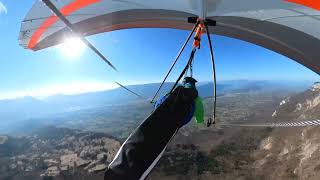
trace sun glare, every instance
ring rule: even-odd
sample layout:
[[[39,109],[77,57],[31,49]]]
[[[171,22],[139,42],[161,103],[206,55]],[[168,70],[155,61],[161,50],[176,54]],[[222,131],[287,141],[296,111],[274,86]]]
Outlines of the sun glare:
[[[59,46],[59,49],[62,54],[68,59],[73,60],[79,58],[83,53],[86,47],[84,43],[78,38],[77,37],[74,37],[66,39],[64,43]]]

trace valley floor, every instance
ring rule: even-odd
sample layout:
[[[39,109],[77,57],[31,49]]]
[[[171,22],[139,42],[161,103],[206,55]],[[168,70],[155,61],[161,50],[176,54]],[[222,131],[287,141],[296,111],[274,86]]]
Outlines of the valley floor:
[[[191,122],[189,125],[181,129],[169,146],[162,158],[148,178],[152,180],[189,180],[228,179],[232,180],[255,179],[317,179],[320,175],[320,142],[319,138],[320,128],[316,127],[294,128],[262,128],[222,127],[216,126],[208,128],[203,125],[198,125]],[[0,136],[0,179],[14,180],[27,179],[56,179],[60,180],[83,179],[102,179],[104,171],[109,164],[125,138],[143,119],[149,113],[146,109],[146,104],[137,106],[126,106],[129,113],[121,113],[124,107],[118,106],[119,110],[112,110],[112,117],[106,116],[110,112],[104,108],[61,115],[54,118],[59,124],[38,128],[28,135],[18,136]],[[218,122],[237,122],[246,123],[251,122],[290,121],[307,119],[320,117],[320,92],[310,90],[289,97],[277,96],[272,93],[257,94],[253,93],[236,93],[223,95],[218,98]],[[205,98],[206,116],[210,116],[212,98]]]

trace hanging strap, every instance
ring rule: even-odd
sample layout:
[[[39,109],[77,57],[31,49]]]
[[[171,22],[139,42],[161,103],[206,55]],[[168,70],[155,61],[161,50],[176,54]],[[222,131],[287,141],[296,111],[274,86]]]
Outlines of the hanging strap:
[[[192,64],[196,50],[196,49],[200,49],[202,33],[203,35],[204,31],[205,30],[206,30],[210,51],[212,65],[213,77],[213,93],[214,98],[213,107],[213,116],[208,119],[207,124],[208,127],[216,123],[216,117],[217,95],[217,89],[216,74],[216,70],[214,56],[213,52],[212,43],[208,26],[216,26],[216,21],[208,19],[203,20],[203,19],[198,18],[194,17],[187,18],[189,23],[195,23],[195,25],[193,29],[178,55],[167,74],[166,75],[159,88],[153,98],[151,102],[152,103],[158,94],[164,83],[167,78],[171,72],[174,66],[178,60],[182,52],[185,48],[185,47],[194,31],[196,32],[194,39],[193,45],[193,49],[190,56],[189,60],[187,64],[179,76],[177,80],[174,85],[170,91],[171,94],[183,76],[184,75],[186,75],[187,70],[190,69],[190,76],[192,77],[193,73],[193,69]]]
[[[200,49],[201,41],[202,34],[204,33],[205,26],[203,21],[200,19],[197,20],[198,24],[195,36],[194,38],[193,47],[196,48]]]
[[[179,82],[182,78],[183,76],[187,71],[189,67],[189,64],[193,61],[196,50],[196,48],[193,48],[192,53],[191,51],[190,57],[187,64],[179,76],[174,85],[170,91],[169,94],[171,94],[174,90]]]
[[[194,26],[191,32],[183,45],[175,59],[169,70],[166,74],[165,77],[162,82],[152,99],[151,102],[152,103],[154,103],[154,101],[161,89],[164,83],[168,77],[172,70],[175,65],[180,57],[186,46],[191,38],[192,35],[195,31],[199,23],[198,21]]]
[[[151,101],[151,103],[153,103],[164,83],[171,72],[176,63],[180,57],[182,53],[190,39],[193,33],[196,32],[193,43],[193,49],[190,56],[189,60],[186,66],[180,75],[178,79],[172,88],[170,92],[171,93],[177,85],[178,83],[189,68],[190,68],[190,73],[192,76],[192,62],[194,58],[194,53],[195,55],[196,49],[200,48],[201,37],[204,31],[205,26],[203,21],[201,19],[197,18],[193,29],[179,53],[174,62],[170,68],[164,79],[155,94]],[[190,18],[188,18],[188,22],[191,23],[193,23],[194,17]]]
[[[207,34],[208,40],[210,51],[211,59],[212,63],[213,77],[214,99],[213,114],[212,119],[209,118],[207,123],[207,127],[209,127],[211,125],[216,123],[216,114],[217,98],[217,91],[216,74],[216,70],[214,56],[213,52],[212,43],[208,26],[207,22],[205,25],[205,26]]]

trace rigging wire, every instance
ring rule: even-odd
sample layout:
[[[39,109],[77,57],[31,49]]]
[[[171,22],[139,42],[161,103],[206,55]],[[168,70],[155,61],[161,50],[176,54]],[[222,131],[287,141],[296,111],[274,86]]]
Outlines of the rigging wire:
[[[165,82],[172,70],[175,65],[179,59],[181,55],[193,34],[198,26],[199,22],[197,22],[194,26],[191,32],[183,45],[175,59],[169,70],[166,74],[165,77],[159,87],[155,94],[150,102],[153,103],[155,99],[160,91]]]
[[[142,99],[146,100],[147,98],[144,97],[135,92],[121,84],[115,81],[115,83],[121,87],[122,88],[133,94]]]

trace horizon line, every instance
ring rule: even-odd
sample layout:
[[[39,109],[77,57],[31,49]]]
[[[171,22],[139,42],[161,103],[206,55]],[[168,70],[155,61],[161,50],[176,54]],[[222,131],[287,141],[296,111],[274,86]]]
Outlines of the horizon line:
[[[38,92],[34,91],[31,93],[27,91],[19,91],[11,93],[6,93],[8,94],[1,97],[0,95],[0,101],[6,100],[21,99],[25,98],[30,97],[41,100],[42,99],[44,99],[55,96],[73,96],[86,94],[91,93],[95,93],[108,91],[117,89],[122,88],[118,85],[114,84],[115,85],[109,85],[114,83],[102,83],[98,85],[104,84],[105,85],[95,89],[88,89],[87,91],[73,92],[59,92],[59,91],[48,93],[50,92],[44,93],[43,94],[43,89],[39,88]],[[310,80],[312,79],[304,80],[260,80],[240,79],[234,79],[232,80],[218,80],[217,83],[235,81],[263,81],[268,82],[266,81],[273,82],[282,82],[286,81],[286,82],[315,83],[318,81],[316,80]],[[150,82],[148,83],[141,83],[123,84],[126,86],[139,86],[143,85],[158,84],[162,82]],[[201,81],[197,83],[199,84],[204,83],[212,83],[212,81]],[[167,83],[175,83],[172,81],[168,81],[170,82],[164,82]]]

